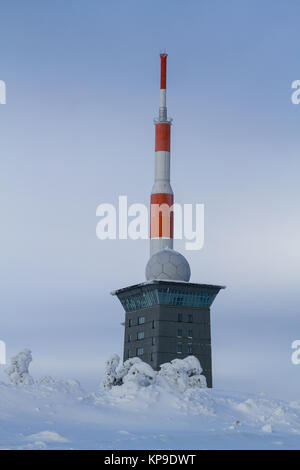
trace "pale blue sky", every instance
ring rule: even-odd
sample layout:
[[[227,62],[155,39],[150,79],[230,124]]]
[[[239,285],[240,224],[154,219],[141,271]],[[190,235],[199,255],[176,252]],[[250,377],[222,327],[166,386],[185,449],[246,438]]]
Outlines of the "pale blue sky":
[[[199,252],[184,252],[182,243],[175,245],[189,258],[194,282],[225,284],[228,288],[219,294],[212,308],[212,328],[215,387],[267,392],[280,397],[297,398],[300,386],[300,368],[290,363],[292,341],[300,338],[299,303],[299,198],[299,147],[300,107],[291,103],[291,82],[300,78],[299,55],[300,1],[237,0],[159,1],[34,0],[5,2],[0,0],[0,78],[7,84],[7,104],[0,106],[1,249],[1,296],[0,339],[6,340],[9,356],[24,347],[31,347],[35,359],[32,369],[34,375],[75,376],[88,386],[94,385],[101,376],[104,360],[113,352],[122,353],[122,307],[108,292],[143,280],[149,249],[146,241],[100,241],[95,237],[96,207],[102,202],[117,202],[119,194],[127,194],[130,202],[148,202],[153,180],[154,118],[157,114],[159,101],[159,51],[165,47],[168,52],[168,110],[174,121],[172,132],[172,183],[177,203],[205,203],[205,248]]]

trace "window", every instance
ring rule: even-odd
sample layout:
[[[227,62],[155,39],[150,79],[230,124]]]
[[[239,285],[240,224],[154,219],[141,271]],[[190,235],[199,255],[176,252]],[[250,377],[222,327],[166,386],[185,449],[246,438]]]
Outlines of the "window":
[[[154,330],[155,326],[155,320],[153,320],[152,323],[152,327]]]
[[[130,358],[131,357],[130,350],[128,350],[127,353],[127,357]]]
[[[177,321],[180,322],[182,322],[182,314],[180,313],[178,313]]]
[[[137,348],[136,352],[137,356],[140,356],[144,354],[144,349],[142,348]]]
[[[144,339],[145,335],[144,336],[144,331],[140,331],[142,332],[138,332],[137,335],[137,339],[140,340]]]
[[[178,329],[177,332],[177,337],[181,338],[182,336],[182,329]]]
[[[193,336],[193,331],[194,330],[190,329],[188,331],[188,338],[192,338]]]
[[[192,352],[192,345],[190,344],[188,344],[188,354],[192,354],[193,350]]]
[[[157,292],[159,303],[177,306],[182,305],[192,307],[209,307],[214,299],[216,295],[214,292],[209,292],[202,289],[189,290],[188,292],[181,289],[163,288],[158,288]],[[124,310],[128,311],[130,310],[126,310],[126,305]]]
[[[155,345],[156,343],[156,338],[154,337],[152,337],[152,345]]]
[[[132,325],[132,319],[129,319],[128,322],[128,326],[131,327]]]
[[[144,324],[145,322],[145,317],[138,317],[138,322],[139,326],[140,324]]]
[[[154,361],[154,354],[152,351],[150,355],[150,360],[153,361]]]
[[[128,342],[131,342],[132,340],[132,335],[128,335]]]
[[[131,295],[128,297],[120,299],[123,306],[126,312],[129,312],[138,310],[142,308],[149,307],[158,303],[158,300],[156,290],[152,290],[150,287],[151,290],[142,293]]]
[[[191,322],[189,323],[193,322],[193,316],[194,315],[190,314],[188,316],[188,322]]]
[[[177,345],[177,353],[180,354],[182,353],[182,345],[183,344],[179,343]]]

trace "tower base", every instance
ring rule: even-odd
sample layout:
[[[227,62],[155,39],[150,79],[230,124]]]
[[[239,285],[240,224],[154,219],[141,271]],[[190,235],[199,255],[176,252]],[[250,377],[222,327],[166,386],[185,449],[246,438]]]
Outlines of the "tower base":
[[[223,286],[160,280],[151,281],[127,287],[112,292],[120,301],[125,311],[124,354],[124,361],[131,357],[139,357],[157,371],[162,363],[169,362],[175,358],[182,359],[190,355],[197,357],[201,364],[208,387],[212,387],[211,327],[210,322],[210,308],[217,294]]]

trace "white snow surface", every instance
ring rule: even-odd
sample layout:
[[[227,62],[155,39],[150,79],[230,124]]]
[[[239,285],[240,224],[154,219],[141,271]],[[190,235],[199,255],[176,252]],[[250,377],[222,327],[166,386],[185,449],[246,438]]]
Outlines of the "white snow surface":
[[[115,386],[110,389],[100,389],[93,393],[85,392],[76,380],[55,381],[50,377],[45,377],[34,384],[28,385],[19,385],[0,383],[0,449],[7,449],[156,449],[300,449],[300,402],[289,403],[268,398],[263,395],[253,395],[213,389],[191,388],[179,393],[155,383],[144,387],[133,381],[126,381],[122,386]]]
[[[119,356],[115,355],[108,359],[101,387],[94,393],[85,392],[77,380],[56,381],[50,376],[43,377],[36,381],[29,375],[29,366],[32,360],[31,350],[26,349],[11,359],[7,372],[11,384],[0,383],[0,449],[102,449],[107,450],[154,449],[158,450],[175,449],[300,449],[300,402],[289,403],[268,398],[262,394],[258,396],[206,388],[206,381],[197,357],[190,356],[182,360],[177,359],[162,365],[158,373],[138,358],[132,358],[121,364]]]

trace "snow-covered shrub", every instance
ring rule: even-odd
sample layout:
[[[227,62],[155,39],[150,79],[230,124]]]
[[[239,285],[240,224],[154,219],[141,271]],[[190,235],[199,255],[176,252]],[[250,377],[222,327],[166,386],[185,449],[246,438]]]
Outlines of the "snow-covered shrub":
[[[52,386],[52,388],[58,391],[68,394],[80,394],[84,391],[83,390],[79,381],[75,379],[66,379],[68,380],[60,381],[54,381],[54,383]],[[51,388],[51,384],[49,384],[50,386]]]
[[[183,361],[179,359],[175,359],[169,363],[165,363],[160,366],[160,370],[157,374],[157,383],[164,388],[172,390],[176,392],[183,392],[188,386],[188,377],[183,364],[182,363]]]
[[[180,360],[188,375],[189,376],[198,375],[196,374],[201,374],[203,370],[199,361],[195,356],[189,355],[191,356],[188,356],[182,360]]]
[[[137,385],[146,387],[150,385],[155,382],[156,377],[156,373],[149,364],[142,361],[133,363],[129,369],[127,374],[123,378],[123,383],[133,382]]]
[[[64,394],[76,395],[80,397],[85,393],[81,386],[80,382],[74,379],[62,380],[55,380],[50,376],[45,376],[36,380],[35,382],[43,392],[48,394],[57,393]]]
[[[117,371],[116,371],[120,361],[120,358],[116,353],[109,358],[106,362],[104,377],[104,378],[101,384],[101,388],[106,389],[110,389],[114,386],[119,385],[121,384],[118,376]]]
[[[144,362],[138,357],[129,358],[125,362],[120,364],[120,359],[118,355],[114,354],[106,363],[104,378],[101,384],[101,388],[106,389],[110,389],[114,386],[123,385],[124,383],[133,382],[141,386],[147,386],[155,381],[156,373],[151,366]]]
[[[11,384],[16,385],[31,385],[35,382],[29,373],[29,366],[32,361],[32,355],[30,349],[25,349],[14,357],[11,358],[10,365],[6,370],[7,375],[8,374]]]
[[[206,379],[204,375],[202,375],[203,370],[199,361],[195,356],[188,356],[183,360],[185,363],[186,368],[186,372],[188,376],[188,386],[189,388],[198,387],[203,388],[207,388],[207,384]]]
[[[150,365],[144,362],[138,357],[131,358],[120,364],[120,360],[119,356],[115,354],[107,361],[105,373],[101,388],[110,389],[115,386],[131,383],[145,387],[152,384],[156,384],[164,388],[181,393],[190,388],[207,388],[206,380],[202,373],[202,369],[199,360],[194,356],[189,356],[184,359],[175,359],[169,363],[161,364],[159,372],[154,371]]]
[[[119,365],[117,369],[117,375],[118,379],[121,383],[122,385],[124,377],[127,376],[128,373],[132,366],[143,363],[143,361],[138,357],[135,357],[127,359],[123,364],[121,364]]]
[[[44,385],[55,384],[55,380],[50,376],[44,376],[36,380],[36,383],[39,384]]]
[[[189,388],[197,387],[200,388],[207,388],[206,380],[202,373],[202,369],[199,360],[194,356],[189,356],[184,359],[174,359],[169,363],[165,363],[160,366],[160,370],[157,374],[157,383],[162,387],[171,389],[178,392],[182,392]]]
[[[207,383],[206,379],[204,375],[195,375],[188,378],[188,387],[191,388],[207,388]]]

